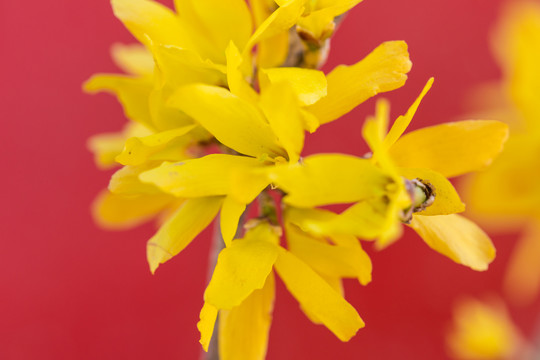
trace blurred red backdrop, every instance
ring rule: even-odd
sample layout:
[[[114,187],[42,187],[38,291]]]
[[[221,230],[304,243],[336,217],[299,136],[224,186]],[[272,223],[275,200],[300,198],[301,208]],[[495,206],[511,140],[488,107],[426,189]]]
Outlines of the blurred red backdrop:
[[[210,229],[152,276],[146,264],[145,243],[155,229],[151,224],[125,233],[99,230],[93,223],[88,210],[94,196],[105,186],[111,173],[97,170],[85,145],[87,138],[95,133],[119,130],[124,121],[121,108],[113,97],[106,95],[91,96],[81,93],[81,83],[95,72],[118,72],[109,57],[109,46],[114,42],[133,42],[132,37],[113,16],[108,0],[80,1],[0,1],[1,94],[2,184],[0,275],[0,359],[198,359],[200,352],[196,325],[206,282]],[[310,324],[280,282],[267,359],[446,359],[443,337],[449,325],[452,305],[461,294],[480,295],[500,291],[501,275],[514,242],[512,236],[494,236],[499,255],[487,273],[477,273],[451,262],[429,249],[417,236],[408,231],[402,240],[381,253],[370,250],[374,264],[373,283],[364,288],[352,281],[346,283],[347,297],[368,324],[348,343],[342,343],[323,327]],[[406,86],[390,94],[394,116],[404,112],[430,76],[436,77],[435,86],[424,101],[413,123],[413,128],[462,118],[465,93],[474,84],[499,78],[500,73],[489,52],[487,40],[502,2],[493,0],[366,0],[349,14],[333,39],[331,55],[325,69],[357,61],[384,40],[407,40],[414,65]],[[373,111],[374,103],[369,101],[343,119],[326,126],[308,139],[305,153],[338,151],[361,155],[364,149],[360,136],[362,120]],[[522,309],[512,309],[514,318],[526,333],[532,333],[536,320],[538,304]]]

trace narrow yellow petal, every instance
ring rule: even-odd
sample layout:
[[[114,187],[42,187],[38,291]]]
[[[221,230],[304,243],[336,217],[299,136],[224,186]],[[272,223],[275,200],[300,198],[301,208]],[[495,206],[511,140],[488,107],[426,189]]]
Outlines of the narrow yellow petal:
[[[205,351],[207,352],[211,340],[217,317],[218,313],[218,309],[212,305],[206,302],[205,301],[202,309],[201,309],[199,322],[196,324],[201,336],[199,341]]]
[[[289,160],[292,164],[298,162],[304,143],[304,129],[297,96],[294,91],[288,83],[281,82],[267,87],[262,93],[260,100],[260,106],[273,131],[283,148],[287,151]]]
[[[255,290],[238,306],[230,310],[221,310],[219,320],[219,349],[220,359],[225,360],[264,360],[266,354],[270,327],[271,325],[275,291],[275,282],[273,273],[270,273],[266,280],[264,287],[259,290]]]
[[[102,191],[94,201],[92,207],[92,213],[95,220],[101,227],[116,230],[120,230],[132,228],[141,224],[155,217],[170,204],[175,199],[167,195],[152,195],[124,196],[111,193],[108,191]]]
[[[310,156],[304,159],[304,163],[287,166],[277,166],[272,171],[271,176],[276,185],[288,193],[284,200],[287,204],[300,207],[310,207],[341,203],[351,203],[371,197],[383,196],[386,186],[391,182],[387,175],[368,160],[347,155],[335,154],[323,154]]]
[[[249,40],[249,41],[244,50],[244,53],[250,52],[254,45],[263,40],[268,39],[276,35],[280,34],[289,29],[295,24],[304,10],[305,6],[306,0],[289,0],[284,3],[261,23]]]
[[[154,184],[164,191],[179,197],[195,197],[221,195],[225,195],[231,193],[232,177],[234,172],[246,170],[252,168],[263,167],[264,163],[255,158],[224,154],[212,154],[200,158],[188,160],[178,163],[164,163],[158,167],[141,174],[140,179],[146,183]]]
[[[315,1],[316,5],[311,12],[299,20],[298,24],[302,29],[304,31],[308,31],[313,38],[320,41],[326,39],[332,35],[334,28],[333,22],[334,18],[348,11],[363,0],[342,0],[340,1]]]
[[[254,290],[262,288],[278,256],[277,236],[268,224],[262,224],[247,233],[245,238],[233,241],[230,246],[220,252],[214,272],[205,293],[205,300],[219,309],[230,309],[241,304]]]
[[[379,93],[393,90],[404,85],[412,65],[410,61],[406,43],[402,41],[384,42],[369,54],[366,58],[351,66],[340,65],[330,72],[327,77],[328,87],[328,95],[307,109],[317,116],[322,124],[332,121],[347,113],[366,100]]]
[[[286,225],[287,241],[289,251],[307,264],[318,273],[331,277],[346,278],[358,278],[361,283],[365,285],[371,281],[371,271],[372,267],[371,262],[368,256],[362,249],[358,241],[352,237],[358,246],[348,246],[332,245],[322,239],[317,239],[304,232],[294,225]]]
[[[95,93],[103,91],[110,93],[116,96],[122,105],[126,117],[131,120],[142,124],[150,129],[154,129],[149,110],[148,99],[153,86],[151,81],[145,78],[136,78],[120,75],[96,74],[83,84],[84,91],[91,93]]]
[[[111,47],[111,54],[115,64],[125,72],[135,75],[146,76],[152,76],[154,69],[154,60],[152,55],[144,46],[137,44],[132,44],[128,45],[117,43]]]
[[[236,45],[231,41],[226,51],[227,65],[227,78],[230,91],[235,95],[247,101],[254,103],[258,102],[258,95],[256,92],[247,81],[241,69],[242,64],[245,62]]]
[[[463,212],[465,209],[465,204],[463,204],[457,192],[451,183],[442,175],[434,171],[427,169],[400,168],[399,171],[401,175],[410,180],[414,179],[418,179],[425,183],[429,183],[433,187],[435,194],[435,201],[424,210],[418,213],[418,215],[445,215]]]
[[[432,249],[448,257],[454,261],[478,271],[486,270],[495,257],[495,249],[489,237],[475,224],[471,221],[457,214],[450,215],[428,216],[415,215],[410,225]]]
[[[168,145],[175,140],[185,135],[195,128],[197,125],[190,125],[162,132],[143,137],[133,137],[128,139],[125,144],[123,151],[116,157],[116,161],[124,165],[140,165],[147,161],[153,155],[164,149]],[[178,149],[179,156],[183,155],[183,150]]]
[[[199,84],[185,86],[179,89],[171,96],[169,104],[174,107],[183,111],[192,117],[217,138],[223,144],[243,154],[258,157],[264,154],[272,156],[285,156],[284,150],[280,147],[279,143],[268,124],[257,107],[220,87]]]
[[[438,172],[446,177],[452,177],[479,170],[491,164],[493,160],[502,151],[503,145],[508,136],[508,126],[502,122],[485,120],[469,120],[437,125],[420,129],[409,133],[400,138],[390,149],[390,155],[398,167],[427,168]]]
[[[271,84],[283,82],[290,84],[297,95],[302,106],[312,105],[322,98],[327,95],[327,81],[323,72],[318,70],[298,68],[289,67],[289,68],[284,67],[280,68],[261,69],[259,72],[259,80],[262,93]]]
[[[287,288],[300,304],[305,309],[316,316],[320,321],[342,341],[347,341],[354,336],[359,329],[364,327],[364,323],[356,311],[350,304],[307,265],[292,254],[281,247],[279,249],[279,255],[275,264],[275,269],[285,284]]]
[[[221,233],[226,246],[230,245],[236,234],[240,219],[242,215],[246,208],[246,204],[238,202],[229,196],[227,196],[224,201],[220,214],[220,223]]]
[[[205,229],[214,218],[219,210],[223,202],[223,197],[208,197],[187,200],[180,208],[158,231],[147,243],[147,259],[152,273],[154,273],[159,265],[164,263],[183,250],[201,231]]]
[[[431,88],[435,78],[431,77],[428,81],[423,89],[421,93],[415,101],[409,108],[405,115],[402,115],[397,118],[389,132],[384,140],[384,147],[388,149],[398,140],[405,131],[409,125],[417,110],[422,100],[427,93]]]
[[[235,171],[231,174],[230,181],[230,191],[229,195],[237,201],[241,203],[248,204],[252,202],[271,182],[268,173],[272,166],[267,166],[265,167],[255,167],[243,169],[240,171]]]

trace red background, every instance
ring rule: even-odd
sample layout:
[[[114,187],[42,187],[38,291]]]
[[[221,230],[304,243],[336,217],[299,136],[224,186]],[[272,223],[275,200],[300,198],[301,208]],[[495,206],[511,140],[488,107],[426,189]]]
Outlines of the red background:
[[[152,224],[127,232],[109,232],[98,229],[91,220],[88,208],[94,196],[107,184],[110,173],[97,171],[85,146],[86,139],[95,133],[119,130],[125,120],[115,99],[106,95],[91,96],[81,93],[81,83],[95,72],[118,71],[109,58],[109,46],[114,42],[132,42],[131,36],[113,16],[108,0],[0,1],[1,139],[2,170],[1,174],[0,329],[0,359],[197,359],[200,351],[196,326],[207,276],[208,230],[182,253],[152,276],[146,263],[145,242],[154,230]],[[325,327],[311,325],[279,282],[268,359],[446,359],[443,337],[449,325],[452,305],[461,294],[482,295],[500,291],[500,278],[513,242],[513,237],[494,237],[499,256],[487,273],[477,273],[449,261],[428,248],[417,236],[408,231],[403,239],[383,252],[373,252],[374,282],[365,288],[352,281],[346,283],[347,297],[368,324],[348,343],[341,343]],[[430,76],[435,76],[436,82],[414,119],[413,128],[461,118],[466,91],[472,85],[501,76],[490,54],[487,39],[499,11],[500,0],[366,0],[350,13],[335,36],[326,70],[340,63],[353,64],[384,40],[407,40],[414,65],[407,85],[391,94],[394,116],[404,112]],[[374,112],[372,100],[339,121],[326,126],[308,140],[305,153],[338,151],[361,155],[364,149],[359,135],[364,115]],[[533,330],[536,319],[535,307],[513,310],[513,316],[527,334]]]

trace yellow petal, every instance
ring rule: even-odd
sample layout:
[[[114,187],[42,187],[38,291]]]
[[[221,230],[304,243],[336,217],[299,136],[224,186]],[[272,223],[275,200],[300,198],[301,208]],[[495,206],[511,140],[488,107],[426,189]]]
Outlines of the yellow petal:
[[[140,165],[147,161],[153,155],[162,150],[173,141],[189,133],[197,125],[190,125],[143,137],[133,137],[127,140],[123,151],[116,157],[116,161],[124,165]],[[182,153],[180,146],[178,153]]]
[[[116,65],[120,67],[125,72],[135,75],[148,76],[152,76],[154,69],[154,60],[152,55],[144,46],[137,44],[132,44],[128,45],[117,43],[112,45],[111,51],[112,57]]]
[[[423,89],[421,93],[415,101],[409,108],[405,115],[402,115],[397,118],[389,132],[384,140],[384,147],[388,149],[398,140],[405,131],[409,125],[417,110],[422,100],[427,93],[431,88],[435,78],[431,77],[428,81]]]
[[[145,136],[150,135],[153,133],[145,127],[137,123],[130,122],[127,123],[122,131],[114,133],[97,134],[89,138],[87,144],[88,149],[94,153],[94,159],[98,167],[105,169],[118,165],[115,159],[117,155],[121,153],[124,146],[125,141],[132,136]]]
[[[332,121],[347,113],[366,100],[379,93],[393,90],[404,85],[411,67],[406,43],[402,41],[384,42],[369,54],[366,58],[351,66],[340,65],[329,73],[327,77],[328,87],[328,95],[307,109],[317,116],[322,124]]]
[[[226,52],[227,62],[227,78],[230,91],[235,95],[247,101],[254,103],[258,102],[258,95],[247,81],[241,69],[241,67],[244,62],[243,58],[235,44],[232,41],[227,48]]]
[[[152,195],[124,196],[111,193],[107,191],[102,191],[94,201],[92,207],[92,213],[95,220],[101,227],[116,230],[128,229],[139,225],[157,216],[163,210],[175,199],[167,195]]]
[[[332,278],[336,277],[341,278],[358,278],[361,284],[365,285],[371,281],[371,273],[372,267],[371,262],[368,256],[362,249],[358,241],[352,236],[357,246],[342,246],[338,244],[332,245],[321,239],[317,239],[304,232],[297,227],[290,224],[286,226],[288,250],[307,264],[318,273]]]
[[[152,168],[156,164],[148,163],[138,166],[125,166],[114,173],[110,180],[108,188],[112,193],[118,194],[129,195],[152,194],[164,194],[161,190],[154,185],[141,182],[139,178],[140,174]]]
[[[253,167],[240,171],[236,171],[231,174],[230,181],[231,185],[229,195],[237,201],[241,203],[248,204],[252,202],[271,182],[269,178],[268,173],[272,167]]]
[[[317,70],[288,67],[290,68],[281,68],[261,69],[259,72],[259,80],[262,93],[271,84],[275,84],[281,82],[285,82],[291,85],[298,97],[302,106],[306,106],[314,104],[323,97],[327,95],[327,81],[323,72]]]
[[[306,0],[289,0],[284,3],[261,23],[249,40],[249,41],[244,50],[244,53],[251,51],[252,47],[259,42],[282,33],[292,27],[297,21],[304,10],[305,6]]]
[[[340,1],[333,1],[329,2],[321,1],[316,1],[316,7],[308,14],[299,20],[298,24],[304,31],[308,31],[313,38],[319,40],[323,40],[331,36],[334,28],[333,22],[334,18],[348,11],[363,0],[342,0]]]
[[[260,101],[260,106],[273,131],[283,148],[287,151],[289,160],[292,164],[298,162],[304,143],[304,131],[303,124],[297,97],[294,91],[288,83],[283,82],[267,87],[262,93]]]
[[[201,309],[199,322],[196,324],[201,336],[199,341],[205,351],[207,352],[212,336],[214,328],[218,313],[218,309],[210,304],[205,301],[202,309]]]
[[[153,44],[152,49],[159,69],[163,74],[163,80],[167,82],[173,89],[189,83],[202,82],[209,84],[221,85],[225,85],[225,76],[226,70],[225,66],[216,64],[209,59],[203,60],[200,55],[196,51],[171,45],[157,44]]]
[[[267,348],[269,332],[271,323],[275,292],[274,273],[270,273],[266,280],[264,287],[259,290],[255,290],[238,306],[230,310],[224,310],[220,311],[219,325],[219,349],[220,359],[225,360],[264,360]]]
[[[175,13],[162,4],[153,1],[143,0],[112,0],[111,2],[115,16],[122,21],[128,30],[142,43],[151,48],[151,42],[163,44],[168,44],[186,48],[193,48],[191,37],[186,27],[182,25]]]
[[[475,224],[471,221],[457,214],[450,215],[428,216],[415,215],[410,225],[432,249],[448,257],[454,261],[478,271],[486,270],[495,257],[495,249],[489,237]]]
[[[224,201],[221,211],[220,216],[220,223],[221,233],[226,246],[230,245],[236,234],[240,219],[246,208],[246,204],[238,202],[229,196],[227,196]]]
[[[281,247],[279,249],[279,255],[275,264],[275,269],[285,284],[287,288],[300,304],[305,309],[316,316],[320,321],[342,341],[347,341],[356,334],[359,329],[364,327],[364,323],[356,311],[350,304],[307,265],[296,257]]]
[[[437,125],[420,129],[409,133],[399,139],[390,149],[390,154],[395,163],[400,167],[427,168],[438,172],[447,177],[452,177],[479,170],[491,164],[493,160],[501,151],[504,143],[508,136],[508,126],[502,122],[485,120],[469,120]]]
[[[177,212],[169,219],[147,243],[147,259],[152,273],[154,273],[159,265],[164,263],[180,252],[202,231],[203,231],[214,218],[219,210],[223,202],[223,197],[205,197],[207,198],[187,199]]]
[[[214,272],[205,293],[205,300],[219,309],[230,309],[241,304],[254,290],[261,289],[270,273],[278,255],[277,240],[277,236],[268,224],[263,224],[248,232],[245,238],[233,241],[230,246],[220,252]]]
[[[153,84],[146,79],[135,78],[119,75],[96,74],[83,84],[84,91],[91,93],[95,93],[103,91],[114,94],[122,105],[127,118],[142,124],[152,130],[153,126],[149,110],[148,100]]]
[[[276,166],[271,175],[274,182],[288,194],[283,200],[288,204],[300,207],[310,207],[341,203],[351,203],[371,197],[380,196],[385,193],[385,187],[390,181],[387,175],[368,160],[347,155],[335,154],[324,154],[306,157],[303,164],[297,164],[289,166]]]
[[[427,182],[433,186],[435,193],[435,199],[434,203],[428,206],[425,210],[421,211],[418,215],[445,215],[462,212],[465,210],[465,204],[463,204],[457,192],[451,183],[442,175],[434,171],[427,169],[400,168],[399,170],[401,175],[410,180],[415,179],[420,179],[423,183]]]
[[[212,154],[201,158],[189,160],[178,163],[164,163],[158,167],[141,174],[140,178],[143,182],[154,184],[164,191],[179,197],[195,197],[221,195],[225,195],[230,192],[232,175],[235,172],[265,166],[262,162],[257,159],[249,157],[224,154]]]
[[[258,157],[264,154],[272,156],[285,156],[284,150],[280,146],[269,125],[256,107],[250,103],[234,95],[227,90],[220,87],[197,84],[185,86],[177,90],[169,100],[170,105],[183,111],[192,117],[217,138],[223,144],[243,154]]]
[[[175,6],[181,19],[192,24],[192,27],[195,31],[190,34],[200,40],[205,39],[212,48],[206,50],[211,51],[212,59],[221,63],[225,63],[224,52],[231,40],[241,48],[245,46],[252,32],[252,19],[251,14],[245,0],[231,0],[227,1],[215,0],[175,0]]]

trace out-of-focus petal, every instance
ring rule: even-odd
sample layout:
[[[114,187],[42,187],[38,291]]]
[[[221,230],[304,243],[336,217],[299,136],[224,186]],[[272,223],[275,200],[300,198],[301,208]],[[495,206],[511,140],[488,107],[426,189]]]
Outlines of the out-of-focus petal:
[[[406,43],[402,41],[384,42],[369,54],[366,58],[351,66],[340,65],[330,72],[327,77],[328,87],[328,95],[311,106],[307,109],[317,116],[322,124],[335,120],[353,109],[358,105],[376,94],[393,90],[404,85],[412,65],[410,61]]]
[[[127,73],[143,76],[152,76],[154,69],[154,60],[152,54],[143,46],[139,44],[133,44],[125,45],[127,44],[115,43],[111,49],[111,54],[115,64]]]
[[[152,82],[147,79],[136,78],[120,75],[96,74],[83,84],[84,91],[91,93],[95,93],[103,91],[110,93],[116,96],[123,107],[126,117],[133,121],[140,123],[150,129],[154,129],[149,110],[148,99],[153,87]]]
[[[331,331],[342,341],[347,341],[356,334],[359,329],[364,327],[364,323],[354,308],[324,280],[318,275],[307,265],[291,253],[280,247],[279,250],[279,255],[275,264],[275,269],[285,284],[287,288],[300,304],[305,309],[315,316]]]
[[[475,224],[471,221],[457,214],[450,215],[428,216],[414,215],[410,226],[419,234],[429,247],[438,252],[448,257],[454,261],[478,271],[486,270],[495,257],[495,249],[489,237]]]
[[[400,138],[390,149],[390,154],[395,163],[400,167],[425,168],[436,171],[447,177],[452,177],[479,170],[491,164],[501,151],[508,136],[508,126],[502,122],[486,120],[469,120],[437,125],[420,129],[409,133]]]
[[[175,199],[167,195],[150,195],[128,196],[119,195],[106,191],[102,191],[94,201],[92,208],[92,213],[95,220],[100,226],[109,229],[119,230],[132,228],[145,222],[155,217]]]
[[[275,291],[275,282],[273,273],[270,273],[262,289],[254,290],[240,305],[229,310],[221,310],[219,317],[219,349],[220,359],[225,360],[264,360],[266,354],[270,327],[272,319]]]
[[[520,305],[528,305],[536,299],[540,289],[540,263],[538,260],[540,257],[540,223],[533,221],[526,230],[524,234],[514,249],[507,268],[504,280],[504,289],[507,295],[516,303]]]
[[[154,273],[159,265],[164,263],[183,250],[201,231],[205,229],[214,218],[219,210],[223,202],[223,197],[206,197],[206,198],[187,199],[177,212],[173,215],[169,219],[147,243],[147,259],[152,273]]]

